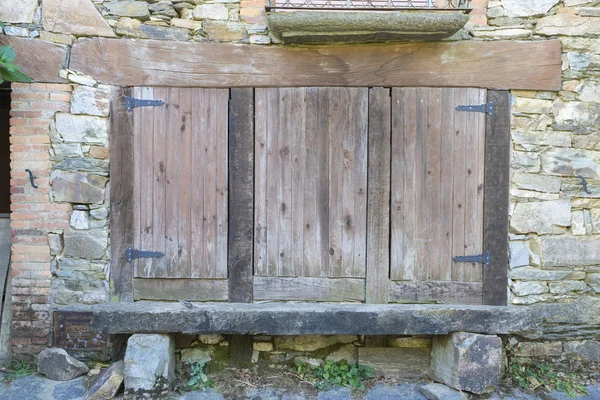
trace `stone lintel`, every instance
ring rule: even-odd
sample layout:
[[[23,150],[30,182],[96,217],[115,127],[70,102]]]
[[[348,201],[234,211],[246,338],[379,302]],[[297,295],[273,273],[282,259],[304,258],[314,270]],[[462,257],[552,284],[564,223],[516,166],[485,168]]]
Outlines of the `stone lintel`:
[[[267,18],[271,34],[276,42],[287,44],[318,44],[341,43],[366,43],[413,40],[435,41],[450,37],[461,29],[469,19],[468,15],[461,12],[439,12],[417,11],[385,12],[381,13],[365,11],[360,12],[344,11],[334,11],[330,12],[301,10],[303,11],[272,13],[268,14]]]
[[[529,306],[408,305],[402,304],[381,305],[359,304],[273,303],[250,304],[222,303],[193,303],[194,307],[189,309],[178,303],[153,302],[113,303],[85,306],[71,306],[61,307],[56,310],[75,312],[93,312],[92,329],[100,333],[162,333],[179,332],[189,334],[217,333],[226,334],[306,335],[315,334],[414,335],[418,334],[441,335],[461,331],[495,335],[516,334],[524,338],[541,340],[576,339],[590,338],[600,333],[600,315],[597,311],[600,305],[600,299],[585,297],[572,303],[540,304]]]

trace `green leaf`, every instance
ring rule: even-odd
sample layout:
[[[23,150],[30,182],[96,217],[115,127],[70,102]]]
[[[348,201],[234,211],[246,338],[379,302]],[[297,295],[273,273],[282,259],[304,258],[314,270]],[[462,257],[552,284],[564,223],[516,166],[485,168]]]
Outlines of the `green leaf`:
[[[27,83],[32,82],[32,79],[23,73],[19,71],[14,71],[12,72],[1,69],[0,68],[0,73],[4,79],[13,82],[25,82]]]
[[[0,61],[4,62],[8,62],[10,63],[14,62],[16,56],[14,51],[10,46],[6,45],[4,46],[0,46]]]

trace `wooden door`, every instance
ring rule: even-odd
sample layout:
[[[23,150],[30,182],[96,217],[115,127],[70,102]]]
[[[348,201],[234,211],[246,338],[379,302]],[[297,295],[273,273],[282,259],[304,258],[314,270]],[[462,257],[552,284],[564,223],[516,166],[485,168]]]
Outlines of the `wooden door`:
[[[255,102],[255,213],[254,300],[268,300],[363,301],[366,254],[366,217],[368,94],[368,88],[271,88],[256,89]]]
[[[149,100],[162,100],[164,105],[133,108],[134,160],[134,247],[139,250],[165,253],[161,258],[141,258],[133,260],[134,280],[134,299],[146,299],[227,300],[227,231],[228,227],[227,146],[227,117],[229,90],[188,88],[134,88],[134,98]]]
[[[458,111],[456,107],[462,105],[480,105],[486,103],[486,91],[481,89],[425,88],[393,88],[392,93],[391,167],[390,208],[391,222],[389,302],[443,302],[461,304],[482,304],[482,263],[454,262],[453,257],[483,254],[483,218],[485,142],[486,113]]]

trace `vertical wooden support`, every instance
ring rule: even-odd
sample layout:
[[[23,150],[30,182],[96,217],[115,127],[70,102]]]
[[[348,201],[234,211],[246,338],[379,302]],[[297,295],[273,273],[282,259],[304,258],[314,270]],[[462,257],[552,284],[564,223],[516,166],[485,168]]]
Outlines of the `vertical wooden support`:
[[[488,101],[493,101],[495,108],[493,115],[488,115],[486,124],[485,159],[484,219],[484,231],[483,248],[490,251],[492,259],[491,264],[483,267],[483,305],[506,305],[507,299],[508,243],[510,150],[510,103],[508,91],[488,91]]]
[[[229,302],[238,302],[247,303],[252,302],[253,284],[253,237],[254,201],[254,90],[250,88],[231,89],[229,108],[229,132],[228,151],[229,189],[228,193],[229,205],[228,269],[229,273]]]
[[[126,261],[125,256],[127,246],[132,245],[134,240],[133,195],[134,176],[133,123],[132,114],[126,111],[125,100],[126,96],[132,92],[127,88],[118,88],[113,91],[110,106],[110,176],[111,180],[110,199],[111,254],[110,273],[111,296],[112,301],[129,302],[133,301],[132,264]]]
[[[229,188],[228,192],[229,210],[228,248],[229,293],[228,302],[249,303],[253,300],[253,242],[254,220],[254,90],[250,88],[237,88],[230,91],[229,114],[228,164],[229,178]],[[230,366],[236,368],[246,368],[250,366],[252,354],[252,337],[245,335],[232,335],[230,339]]]
[[[366,299],[366,303],[388,303],[389,261],[390,198],[391,111],[390,89],[382,88],[373,88],[369,90],[368,167],[367,245]]]

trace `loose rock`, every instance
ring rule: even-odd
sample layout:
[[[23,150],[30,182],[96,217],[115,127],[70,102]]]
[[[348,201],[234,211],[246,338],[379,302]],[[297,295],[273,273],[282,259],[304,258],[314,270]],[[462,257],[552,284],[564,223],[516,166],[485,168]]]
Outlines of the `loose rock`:
[[[87,373],[89,369],[85,364],[70,356],[64,349],[56,348],[52,348],[44,350],[38,354],[38,372],[53,380],[64,381],[70,380]]]

